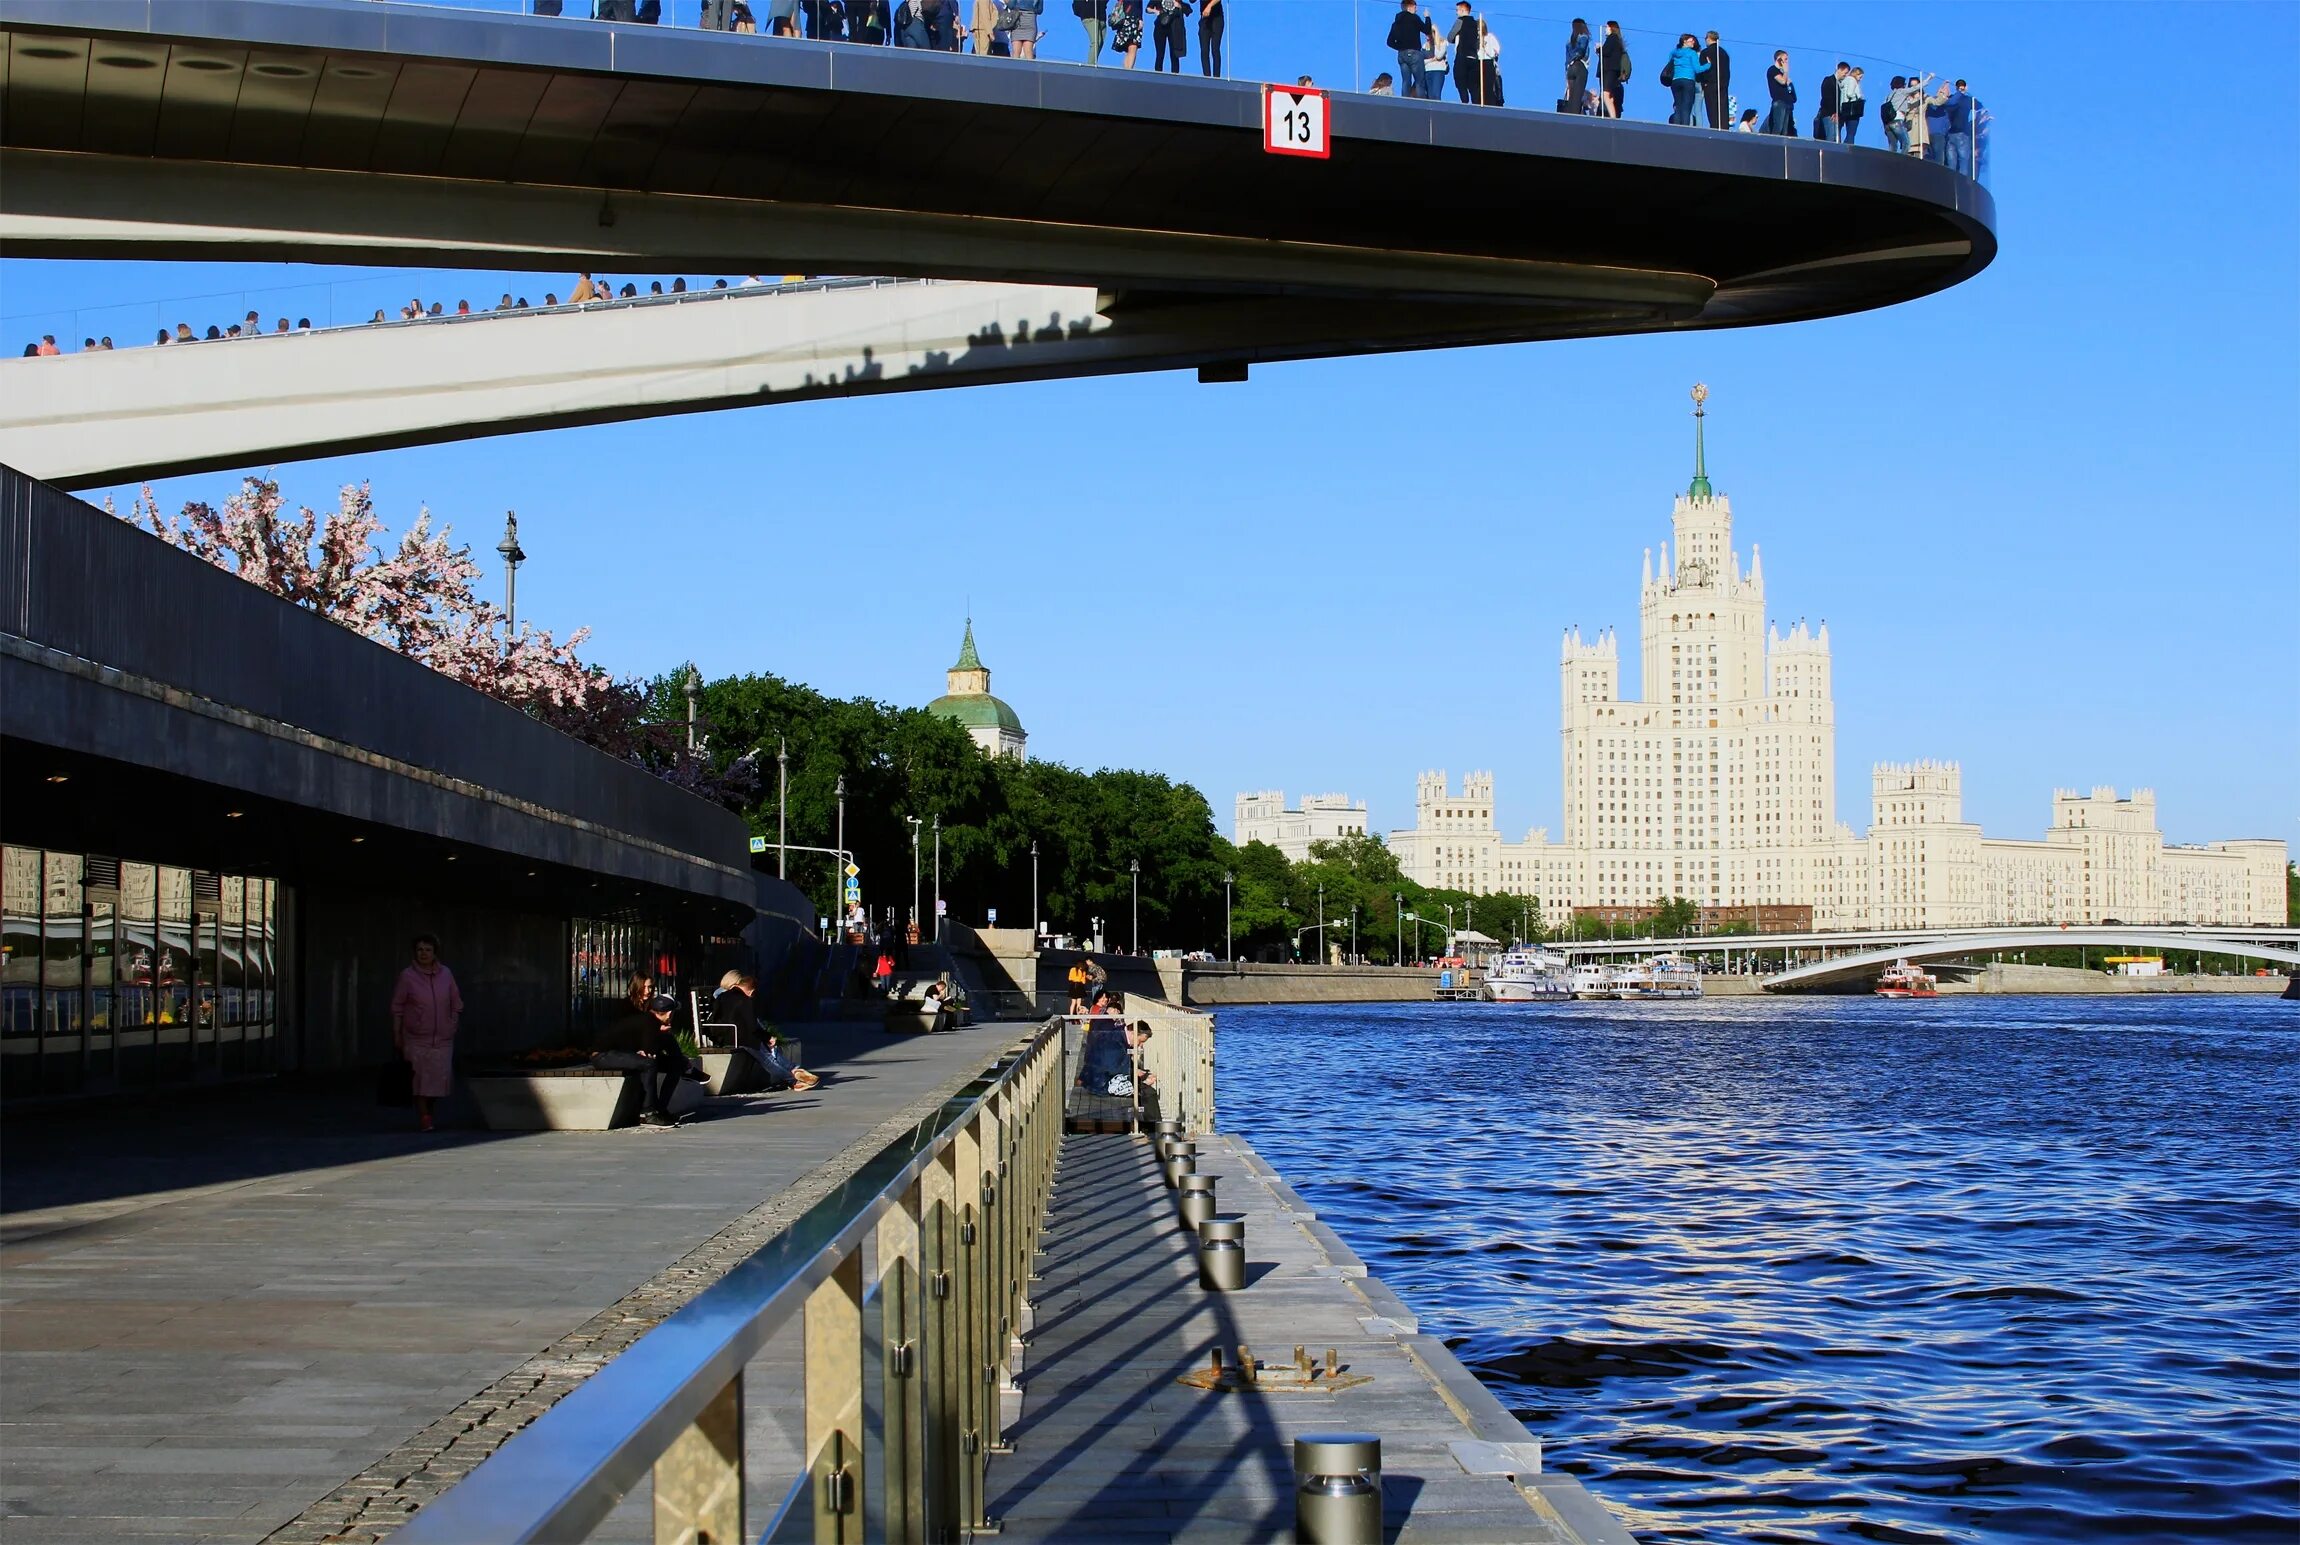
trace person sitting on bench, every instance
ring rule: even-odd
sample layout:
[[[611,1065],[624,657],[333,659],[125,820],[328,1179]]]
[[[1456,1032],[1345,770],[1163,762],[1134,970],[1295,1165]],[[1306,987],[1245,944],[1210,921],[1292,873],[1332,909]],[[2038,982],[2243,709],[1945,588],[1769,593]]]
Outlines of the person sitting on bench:
[[[669,1025],[678,1005],[670,995],[658,993],[640,997],[638,979],[634,979],[630,1009],[609,1032],[615,1046],[594,1056],[593,1065],[639,1072],[643,1099],[642,1124],[653,1126],[674,1126],[679,1123],[667,1112],[672,1090],[682,1078],[707,1083],[707,1075],[686,1057]]]
[[[761,1030],[753,1000],[757,983],[753,974],[730,970],[722,976],[720,990],[712,1002],[714,1021],[733,1026],[735,1047],[755,1058],[766,1072],[769,1088],[808,1090],[820,1084],[819,1076],[795,1066],[780,1055],[778,1038]]]

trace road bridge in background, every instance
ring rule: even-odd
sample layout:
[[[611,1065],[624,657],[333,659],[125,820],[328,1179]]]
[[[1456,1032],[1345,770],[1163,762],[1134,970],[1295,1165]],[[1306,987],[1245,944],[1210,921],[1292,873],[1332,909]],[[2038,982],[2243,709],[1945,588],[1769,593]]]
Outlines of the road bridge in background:
[[[1915,158],[1818,142],[1389,98],[1337,99],[1330,160],[1264,154],[1260,87],[1246,83],[613,24],[581,24],[360,0],[227,0],[172,6],[0,0],[0,241],[19,256],[261,259],[569,270],[887,274],[1094,287],[1205,341],[1198,362],[1227,364],[1419,347],[1745,325],[1831,315],[1901,302],[1963,281],[1994,257],[1993,200],[1970,177]]]
[[[1896,939],[1889,944],[1858,947],[1799,964],[1765,979],[1763,985],[1768,992],[1791,992],[1838,987],[1866,980],[1899,960],[1920,963],[1972,959],[1996,954],[2065,949],[2092,949],[2160,952],[2170,950],[2239,957],[2300,974],[2300,929],[2212,929],[2136,926],[2009,928],[1949,932]],[[1771,942],[1759,936],[1740,939],[1742,946],[1769,952]]]

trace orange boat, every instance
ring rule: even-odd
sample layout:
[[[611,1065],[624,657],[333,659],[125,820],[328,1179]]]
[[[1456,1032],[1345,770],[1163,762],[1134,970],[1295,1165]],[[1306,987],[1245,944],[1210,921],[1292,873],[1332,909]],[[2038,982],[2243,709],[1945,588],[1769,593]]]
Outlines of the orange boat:
[[[1936,979],[1920,967],[1913,966],[1904,960],[1897,962],[1881,974],[1874,988],[1875,995],[1890,998],[1933,998],[1938,996]]]

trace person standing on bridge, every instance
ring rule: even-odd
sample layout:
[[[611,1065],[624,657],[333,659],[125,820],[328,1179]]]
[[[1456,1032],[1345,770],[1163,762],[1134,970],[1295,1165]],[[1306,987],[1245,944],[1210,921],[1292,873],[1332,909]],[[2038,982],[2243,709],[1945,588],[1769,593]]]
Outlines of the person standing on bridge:
[[[454,1040],[464,1005],[453,973],[439,960],[437,938],[421,933],[412,940],[413,961],[398,977],[391,1003],[392,1035],[397,1052],[412,1068],[412,1083],[421,1131],[434,1131],[433,1101],[448,1096],[452,1086]]]
[[[1716,30],[1709,30],[1699,57],[1705,72],[1701,78],[1702,94],[1708,122],[1713,129],[1731,128],[1730,55]]]
[[[1682,33],[1663,72],[1674,101],[1669,123],[1690,127],[1694,122],[1694,111],[1699,95],[1702,67],[1699,50],[1693,33]]]
[[[1767,74],[1770,99],[1770,106],[1763,133],[1794,138],[1796,132],[1795,117],[1796,91],[1789,73],[1789,54],[1785,50],[1777,51]]]
[[[1111,50],[1121,58],[1121,67],[1128,70],[1135,68],[1144,26],[1144,0],[1112,0],[1108,14]]]
[[[1447,41],[1453,62],[1453,77],[1459,101],[1463,103],[1482,102],[1483,68],[1480,51],[1483,30],[1469,0],[1457,0],[1457,16],[1447,35]]]
[[[1089,66],[1098,66],[1107,30],[1100,0],[1072,0],[1073,13],[1080,21],[1087,40],[1087,51],[1083,62]]]
[[[1587,20],[1577,17],[1572,20],[1565,50],[1565,93],[1561,106],[1562,111],[1574,114],[1584,113],[1593,42]]]
[[[1187,18],[1191,8],[1189,0],[1155,0],[1157,10],[1154,45],[1154,71],[1180,73],[1188,46],[1188,29]]]
[[[1224,75],[1223,36],[1226,29],[1226,0],[1200,0],[1199,43],[1202,75],[1210,78]]]
[[[1428,57],[1428,44],[1432,29],[1418,11],[1416,0],[1402,0],[1401,7],[1392,20],[1384,42],[1396,53],[1400,94],[1408,98],[1422,98],[1425,93],[1425,67]],[[1202,20],[1201,36],[1206,25]]]
[[[1631,71],[1632,63],[1617,21],[1609,20],[1603,24],[1604,34],[1598,51],[1600,88],[1600,115],[1619,119],[1622,115],[1625,87]]]

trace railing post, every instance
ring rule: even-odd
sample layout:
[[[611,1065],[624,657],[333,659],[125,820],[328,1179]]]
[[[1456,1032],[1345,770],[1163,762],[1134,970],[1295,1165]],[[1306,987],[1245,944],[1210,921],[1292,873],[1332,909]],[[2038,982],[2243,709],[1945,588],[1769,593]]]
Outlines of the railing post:
[[[653,1466],[653,1537],[656,1545],[742,1545],[746,1539],[744,1523],[744,1451],[743,1380],[739,1373],[698,1415],[694,1423],[678,1435]]]
[[[812,1480],[815,1545],[858,1545],[863,1540],[862,1351],[862,1262],[859,1248],[849,1253],[808,1297],[805,1308],[805,1430]]]
[[[926,1536],[936,1541],[954,1537],[960,1520],[961,1425],[959,1403],[961,1341],[956,1314],[957,1246],[955,1154],[948,1149],[926,1168],[922,1177],[921,1277],[925,1292],[921,1307],[924,1426],[923,1437]]]
[[[878,1310],[881,1357],[876,1445],[865,1453],[872,1484],[866,1494],[865,1537],[918,1545],[927,1540],[924,1449],[924,1349],[922,1345],[922,1259],[921,1186],[915,1182],[882,1218],[877,1233]]]
[[[953,1330],[956,1409],[958,1424],[958,1520],[961,1530],[977,1529],[983,1524],[983,1485],[988,1443],[984,1405],[986,1359],[982,1323],[984,1295],[981,1193],[984,1173],[982,1116],[979,1112],[958,1131],[954,1142],[957,1234],[953,1280]]]

